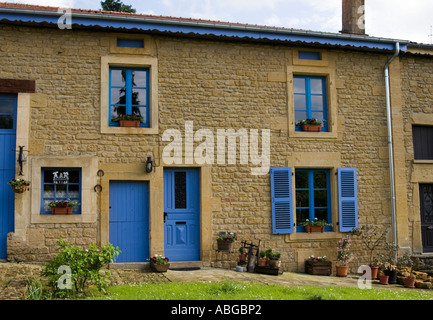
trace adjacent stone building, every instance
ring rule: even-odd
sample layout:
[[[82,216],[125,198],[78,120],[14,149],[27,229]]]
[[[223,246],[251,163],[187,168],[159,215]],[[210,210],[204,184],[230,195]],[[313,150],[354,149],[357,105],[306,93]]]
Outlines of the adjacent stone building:
[[[391,39],[375,38],[347,25],[359,22],[359,16],[345,17],[345,32],[337,34],[209,21],[85,10],[59,10],[55,8],[2,3],[0,8],[0,129],[2,157],[0,258],[16,261],[42,262],[53,257],[57,239],[64,238],[76,245],[111,242],[121,248],[120,262],[144,262],[152,254],[165,254],[173,261],[194,261],[195,265],[234,266],[237,257],[216,251],[216,239],[220,232],[237,233],[236,249],[245,239],[280,252],[285,270],[303,270],[304,259],[311,255],[335,258],[337,242],[355,227],[374,225],[388,231],[388,241],[398,243],[401,249],[425,257],[433,251],[432,234],[433,155],[432,148],[433,109],[430,94],[433,86],[431,46]],[[49,203],[74,200],[79,203],[69,215],[52,214]],[[14,177],[31,180],[29,191],[14,194],[6,183]],[[324,232],[307,233],[301,223],[316,218],[327,222]],[[307,117],[322,120],[321,132],[305,132],[298,123]],[[368,262],[365,247],[354,241],[356,257],[353,268]],[[142,117],[138,127],[122,127],[119,120],[124,114]],[[343,11],[361,5],[361,1],[344,1]]]

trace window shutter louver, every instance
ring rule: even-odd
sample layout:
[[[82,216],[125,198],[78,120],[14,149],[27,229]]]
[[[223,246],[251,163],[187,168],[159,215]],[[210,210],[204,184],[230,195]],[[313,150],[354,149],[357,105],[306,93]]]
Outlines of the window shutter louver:
[[[270,168],[271,184],[272,217],[272,224],[273,234],[282,234],[293,233],[294,229],[292,202],[292,171],[290,167]]]
[[[338,186],[339,208],[339,228],[340,232],[349,232],[358,227],[358,210],[357,187],[357,175],[356,168],[338,168]]]

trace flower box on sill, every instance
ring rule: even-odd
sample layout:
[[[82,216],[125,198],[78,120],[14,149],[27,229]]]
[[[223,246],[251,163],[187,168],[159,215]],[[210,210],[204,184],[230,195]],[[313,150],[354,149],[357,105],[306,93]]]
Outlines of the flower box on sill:
[[[140,127],[140,120],[120,120],[119,123],[120,127]]]
[[[309,233],[314,232],[324,232],[324,230],[325,226],[310,226],[306,225],[305,228],[305,232]]]
[[[51,213],[55,215],[68,215],[72,214],[72,207],[51,207]]]
[[[312,125],[307,124],[300,126],[302,127],[302,131],[311,132],[320,132],[322,127],[322,125]]]

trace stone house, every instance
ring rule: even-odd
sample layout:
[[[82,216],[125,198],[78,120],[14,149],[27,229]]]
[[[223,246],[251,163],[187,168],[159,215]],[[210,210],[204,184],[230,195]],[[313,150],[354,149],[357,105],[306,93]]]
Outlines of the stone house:
[[[305,257],[325,255],[335,260],[337,242],[355,227],[372,224],[389,231],[387,240],[397,242],[402,249],[427,258],[433,250],[432,230],[433,158],[432,145],[433,111],[430,94],[433,84],[431,47],[404,40],[378,38],[364,34],[357,9],[363,1],[343,1],[343,33],[329,33],[178,18],[0,3],[0,178],[0,258],[15,261],[39,262],[49,260],[55,253],[57,239],[64,238],[76,245],[111,242],[122,250],[118,262],[144,262],[152,254],[164,254],[174,261],[186,261],[201,266],[233,266],[236,262],[235,255],[217,253],[215,240],[220,232],[237,233],[236,247],[243,240],[257,242],[281,252],[285,270],[302,270]],[[78,201],[70,215],[51,214],[50,202]],[[32,181],[29,190],[14,194],[7,182],[15,177]],[[316,218],[328,222],[324,232],[307,233],[302,223]],[[319,132],[304,132],[298,122],[308,117],[323,121]],[[367,262],[365,247],[356,241],[354,267]],[[122,115],[140,116],[141,122],[135,127],[120,126]]]

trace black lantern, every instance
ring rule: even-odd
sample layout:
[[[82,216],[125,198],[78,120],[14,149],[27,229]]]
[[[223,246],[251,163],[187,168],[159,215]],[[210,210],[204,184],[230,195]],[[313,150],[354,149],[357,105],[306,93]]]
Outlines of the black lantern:
[[[153,162],[151,158],[152,157],[148,157],[146,163],[146,172],[148,173],[152,172],[153,166]]]
[[[24,146],[19,146],[19,153],[17,162],[19,163],[19,169],[20,167],[19,175],[22,176],[23,174],[23,163],[26,162],[26,159],[24,155]]]

